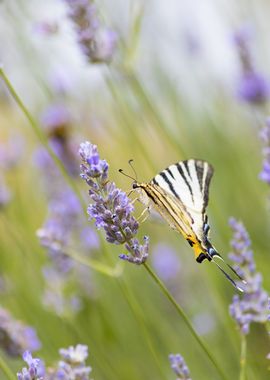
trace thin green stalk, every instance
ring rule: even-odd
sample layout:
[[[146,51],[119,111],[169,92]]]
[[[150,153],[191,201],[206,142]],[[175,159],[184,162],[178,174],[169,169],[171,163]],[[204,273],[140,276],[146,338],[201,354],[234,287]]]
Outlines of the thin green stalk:
[[[129,133],[129,137],[132,137],[133,142],[137,142],[140,147],[141,154],[142,154],[148,163],[148,164],[152,165],[152,162],[151,157],[148,151],[145,147],[145,145],[142,141],[143,135],[142,138],[138,132],[138,129],[132,125],[130,120],[136,120],[137,116],[135,113],[131,118],[131,119],[128,117],[125,109],[125,105],[126,99],[124,99],[123,95],[117,91],[113,82],[108,76],[104,79],[106,80],[106,84],[111,93],[113,98],[115,101],[115,103],[120,110],[121,112],[117,113],[118,118],[121,118],[122,122],[122,124],[126,126],[127,129],[128,127]],[[129,114],[131,112],[130,108],[129,110]]]
[[[4,374],[5,374],[7,379],[10,380],[16,380],[16,376],[15,376],[7,365],[3,358],[2,357],[1,355],[0,358],[0,368]]]
[[[140,327],[140,331],[141,331],[145,339],[151,353],[154,359],[156,365],[159,371],[162,378],[166,379],[166,375],[165,375],[163,367],[161,365],[160,361],[156,352],[150,336],[149,333],[146,323],[144,314],[140,305],[129,288],[123,277],[118,279],[118,283],[125,298],[135,317]]]
[[[223,371],[204,343],[200,337],[198,335],[194,329],[187,316],[181,307],[176,301],[164,284],[148,265],[149,264],[145,263],[143,265],[149,274],[156,283],[160,288],[164,294],[173,305],[175,308],[177,312],[181,317],[190,331],[191,333],[203,350],[216,369],[220,376],[223,380],[227,380],[227,378]]]
[[[77,254],[76,252],[70,250],[66,252],[65,253],[65,254],[81,264],[86,266],[98,272],[108,276],[111,277],[119,277],[122,275],[123,271],[123,266],[121,262],[119,262],[114,266],[116,267],[111,267],[102,263],[97,260],[92,259],[87,257],[83,257],[83,256]]]
[[[158,109],[153,103],[150,99],[149,95],[146,92],[143,86],[138,78],[136,74],[133,70],[126,71],[126,76],[127,80],[135,93],[137,99],[141,99],[144,106],[149,115],[155,123],[159,130],[161,134],[161,136],[165,136],[172,146],[174,146],[177,151],[183,156],[183,151],[178,142],[177,138],[171,132],[167,127],[165,122]]]
[[[9,80],[2,67],[0,67],[0,75],[5,83],[11,95],[25,116],[28,120],[36,136],[47,151],[60,171],[66,181],[72,189],[77,196],[80,202],[83,209],[87,208],[86,207],[85,203],[76,184],[69,175],[60,159],[59,159],[50,146],[47,137],[39,127],[38,123],[31,114],[17,93],[13,86]]]
[[[243,334],[241,334],[241,345],[240,362],[240,373],[239,380],[245,380],[247,379],[246,374],[246,361],[247,347],[246,336]]]
[[[116,278],[117,283],[122,293],[136,320],[140,327],[139,331],[141,331],[144,338],[147,344],[155,362],[155,364],[159,371],[161,376],[161,378],[165,378],[164,371],[159,360],[154,346],[151,339],[146,323],[145,317],[142,309],[139,303],[128,286],[128,284],[124,277],[125,276],[121,276]],[[110,259],[110,255],[108,251],[107,246],[102,240],[101,243],[103,246],[103,251],[108,259]]]

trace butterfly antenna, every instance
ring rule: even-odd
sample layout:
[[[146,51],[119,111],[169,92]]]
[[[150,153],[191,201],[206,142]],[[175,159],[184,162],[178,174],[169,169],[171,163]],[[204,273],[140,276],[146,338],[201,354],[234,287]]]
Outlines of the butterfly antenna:
[[[122,170],[124,169],[119,169],[118,171],[125,176],[131,179],[132,179],[132,180],[137,182],[137,179],[127,174]]]
[[[212,258],[212,262],[216,263],[215,264],[219,269],[232,284],[235,288],[241,292],[244,292],[244,290],[236,284],[236,283],[224,269],[216,262],[214,258]],[[239,279],[244,283],[246,283],[237,273],[229,264],[225,263],[221,256],[217,256],[232,270],[232,272],[236,274]]]
[[[131,159],[128,161],[128,162],[130,166],[131,167],[133,172],[135,176],[135,180],[137,181],[137,174],[135,169],[133,165],[133,161],[135,160]]]

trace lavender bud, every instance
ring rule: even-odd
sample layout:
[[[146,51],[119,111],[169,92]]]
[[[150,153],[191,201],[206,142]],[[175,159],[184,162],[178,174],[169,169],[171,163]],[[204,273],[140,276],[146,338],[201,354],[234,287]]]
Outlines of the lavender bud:
[[[245,282],[244,287],[244,292],[241,299],[239,295],[235,295],[229,308],[230,315],[234,318],[242,334],[248,334],[250,323],[255,322],[265,323],[269,314],[268,307],[268,294],[262,287],[262,275],[257,272],[252,250],[250,248],[251,243],[247,232],[243,224],[232,218],[231,218],[229,222],[234,234],[231,243],[233,251],[229,256],[234,263],[233,267],[241,276]]]
[[[183,358],[180,354],[170,354],[169,357],[169,359],[171,363],[171,367],[177,376],[177,380],[191,380],[190,373],[188,368]]]

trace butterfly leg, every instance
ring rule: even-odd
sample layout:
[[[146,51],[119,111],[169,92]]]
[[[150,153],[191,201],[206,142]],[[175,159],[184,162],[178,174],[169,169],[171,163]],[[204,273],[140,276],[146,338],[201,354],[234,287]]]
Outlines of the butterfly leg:
[[[150,214],[150,206],[147,207],[143,210],[141,214],[138,218],[138,221],[141,223],[144,223],[146,221]],[[141,220],[139,220],[141,218],[143,217],[143,219]]]

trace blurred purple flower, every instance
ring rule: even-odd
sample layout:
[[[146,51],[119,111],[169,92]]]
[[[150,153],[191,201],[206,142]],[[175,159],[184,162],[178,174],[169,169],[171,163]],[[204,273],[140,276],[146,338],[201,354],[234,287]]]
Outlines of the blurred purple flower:
[[[247,25],[243,25],[235,30],[233,36],[233,40],[234,42],[238,47],[245,46],[245,44],[249,41],[253,34],[253,31],[251,25],[245,24]]]
[[[41,122],[45,129],[48,133],[49,135],[52,134],[57,137],[57,132],[58,130],[62,130],[64,128],[69,128],[69,127],[71,123],[71,116],[69,110],[64,105],[60,104],[53,104],[49,106],[45,109],[45,110],[41,116]]]
[[[269,313],[268,302],[269,298],[267,292],[262,289],[262,275],[257,272],[252,250],[250,248],[251,243],[247,232],[243,224],[232,217],[229,222],[229,223],[233,231],[233,237],[231,244],[233,252],[228,255],[234,263],[233,267],[240,275],[246,283],[240,285],[245,289],[241,299],[239,295],[234,296],[229,309],[231,315],[235,320],[239,327],[242,334],[248,334],[250,323],[255,322],[265,323],[267,321]]]
[[[251,37],[251,30],[249,26],[245,26],[235,31],[234,36],[234,42],[237,49],[241,64],[242,68],[242,72],[238,81],[237,94],[240,99],[248,103],[256,105],[264,104],[268,99],[270,95],[270,81],[261,73],[257,70],[255,66],[252,58],[252,54],[249,45]]]
[[[0,210],[9,203],[12,197],[12,196],[11,192],[6,183],[5,179],[3,175],[0,175]]]
[[[28,368],[23,368],[21,372],[17,374],[18,380],[89,380],[89,375],[92,370],[90,366],[86,366],[85,362],[88,356],[88,346],[79,344],[75,347],[70,346],[68,349],[60,349],[59,352],[62,358],[58,363],[57,368],[45,368],[44,364],[41,360],[37,358],[33,358],[29,351],[24,352],[23,356],[23,360],[28,364]]]
[[[43,225],[37,232],[40,243],[46,250],[50,259],[50,267],[46,266],[43,272],[46,284],[46,288],[44,292],[43,303],[48,307],[52,309],[59,315],[76,312],[81,308],[81,300],[74,294],[70,295],[67,289],[69,288],[71,280],[76,277],[78,273],[77,269],[79,265],[75,261],[68,253],[72,246],[76,246],[76,241],[82,241],[82,248],[89,253],[89,237],[87,247],[82,240],[81,232],[86,226],[86,221],[81,211],[81,205],[75,193],[67,185],[51,157],[44,148],[40,148],[35,156],[35,160],[42,173],[43,187],[48,200],[48,215]],[[61,161],[69,175],[74,178],[79,178],[79,161],[70,138],[70,133],[69,129],[71,121],[70,115],[66,108],[58,104],[58,105],[48,107],[42,118],[42,123],[48,135],[50,146],[54,152]],[[95,237],[95,245],[97,245],[97,237]]]
[[[28,369],[24,367],[20,373],[17,373],[17,376],[18,380],[44,380],[45,372],[45,368],[43,363],[40,359],[36,358],[33,358],[30,352],[26,350],[23,354],[23,359],[28,365]]]
[[[262,141],[264,145],[264,147],[262,151],[263,157],[263,167],[261,173],[259,174],[259,178],[263,181],[269,184],[270,184],[270,119],[269,117],[266,121],[266,126],[261,130],[260,135]]]
[[[181,266],[179,257],[175,251],[172,247],[164,243],[160,243],[153,248],[153,252],[151,256],[152,258],[152,264],[160,278],[164,281],[167,282],[177,277],[179,273]]]
[[[183,357],[179,354],[171,354],[170,353],[169,358],[171,365],[171,367],[177,376],[177,380],[191,380],[189,368],[187,366]]]
[[[107,62],[111,61],[116,47],[117,37],[116,33],[112,30],[104,26],[101,26],[97,13],[96,7],[92,0],[65,0],[69,7],[69,16],[73,21],[76,26],[76,29],[79,43],[83,52],[90,61],[96,63]]]
[[[75,347],[71,346],[67,349],[60,349],[59,353],[63,359],[58,363],[58,367],[49,378],[48,380],[72,380],[70,379],[79,380],[88,380],[90,372],[92,371],[91,367],[85,365],[85,361],[88,356],[88,346],[79,344]]]
[[[42,20],[44,21],[36,22],[33,26],[33,32],[41,36],[48,36],[55,35],[59,30],[59,26],[57,22],[56,21],[48,20]]]
[[[0,347],[9,355],[15,357],[20,355],[26,350],[35,351],[39,349],[41,345],[35,331],[32,327],[26,326],[21,322],[14,319],[8,311],[0,307]]]
[[[119,255],[120,258],[136,264],[140,264],[146,261],[148,254],[148,238],[144,237],[144,244],[140,245],[138,240],[135,237],[138,231],[139,224],[132,214],[134,208],[126,194],[123,191],[116,187],[114,183],[108,180],[108,164],[105,160],[101,160],[96,146],[89,142],[85,142],[80,145],[79,153],[83,162],[81,166],[81,177],[85,180],[89,187],[89,194],[92,202],[88,207],[87,211],[91,219],[95,219],[96,227],[104,229],[106,234],[106,240],[111,243],[119,245],[124,244],[126,248],[131,255]]]
[[[249,103],[254,104],[261,104],[265,103],[268,99],[270,94],[270,85],[268,80],[261,74],[254,71],[244,72],[241,77],[238,84],[238,95],[240,99]]]

